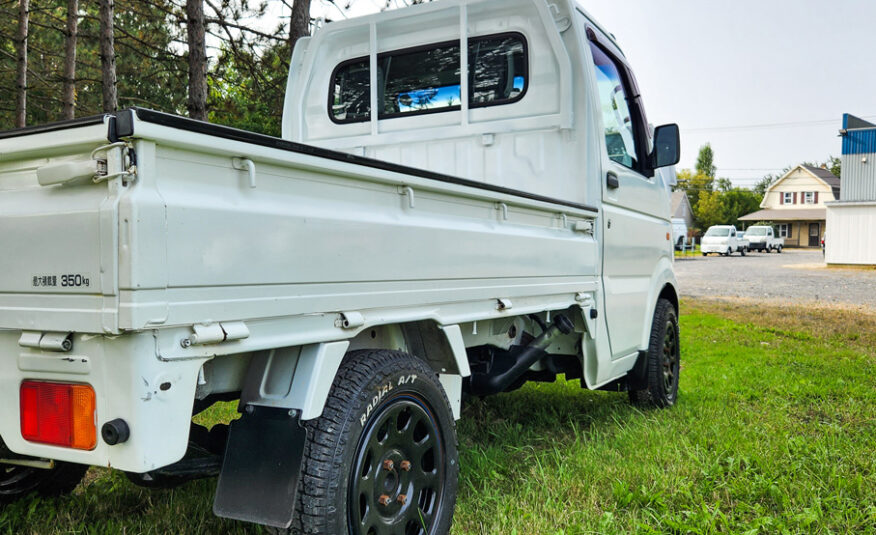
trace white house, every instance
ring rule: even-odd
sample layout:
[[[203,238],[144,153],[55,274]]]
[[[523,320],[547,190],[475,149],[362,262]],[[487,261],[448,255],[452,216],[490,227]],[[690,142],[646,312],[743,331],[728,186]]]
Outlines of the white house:
[[[752,223],[759,222],[773,222],[778,236],[785,238],[785,247],[820,247],[826,223],[826,203],[837,200],[840,195],[840,180],[825,168],[805,165],[798,165],[781,177],[768,188],[761,204],[761,210],[742,216],[740,220]]]

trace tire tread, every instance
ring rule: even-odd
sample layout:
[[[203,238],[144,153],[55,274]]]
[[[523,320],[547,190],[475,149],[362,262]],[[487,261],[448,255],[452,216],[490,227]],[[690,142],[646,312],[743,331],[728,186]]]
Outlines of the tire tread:
[[[649,341],[647,356],[647,388],[640,390],[629,390],[629,396],[632,403],[640,405],[648,405],[660,408],[668,407],[674,405],[674,400],[669,400],[663,392],[662,364],[659,360],[660,356],[658,349],[662,347],[664,334],[663,328],[670,314],[675,318],[675,324],[677,330],[677,316],[674,305],[668,299],[660,298],[656,304]]]
[[[332,505],[332,490],[340,487],[344,469],[342,455],[347,440],[343,432],[345,422],[350,418],[350,414],[367,395],[364,388],[381,370],[386,370],[392,363],[417,368],[423,377],[431,377],[439,387],[447,412],[450,413],[450,405],[445,392],[438,382],[437,375],[425,362],[406,353],[387,350],[359,350],[348,353],[335,376],[322,416],[304,423],[309,436],[304,448],[301,475],[297,492],[295,517],[291,528],[287,530],[268,529],[269,533],[296,535],[327,535],[335,533],[327,521],[339,513]],[[456,441],[455,433],[451,440]]]

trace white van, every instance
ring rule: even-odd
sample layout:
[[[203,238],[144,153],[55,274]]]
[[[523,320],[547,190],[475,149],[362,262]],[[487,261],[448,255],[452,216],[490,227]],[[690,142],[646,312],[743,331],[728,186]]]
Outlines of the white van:
[[[673,241],[676,250],[681,250],[684,244],[687,239],[688,229],[686,222],[684,218],[672,218],[671,220],[673,232]]]

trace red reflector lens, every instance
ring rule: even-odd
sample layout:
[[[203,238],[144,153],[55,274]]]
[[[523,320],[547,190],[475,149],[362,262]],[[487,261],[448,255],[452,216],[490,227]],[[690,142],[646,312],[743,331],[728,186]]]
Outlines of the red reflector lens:
[[[29,441],[65,447],[90,450],[96,446],[95,403],[94,389],[88,385],[55,383],[34,381],[26,381],[21,384],[20,393],[21,431],[23,438]]]

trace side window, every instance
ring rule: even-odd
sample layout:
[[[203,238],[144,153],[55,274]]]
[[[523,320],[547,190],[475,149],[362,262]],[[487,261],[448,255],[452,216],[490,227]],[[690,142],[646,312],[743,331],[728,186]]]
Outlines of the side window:
[[[636,125],[631,113],[627,99],[627,93],[618,67],[614,61],[594,43],[591,42],[591,49],[594,61],[595,71],[603,119],[605,137],[609,158],[627,167],[636,168],[638,163],[635,131]]]
[[[368,58],[347,61],[337,67],[332,78],[332,98],[330,104],[330,109],[333,119],[339,123],[366,121],[370,119],[370,86],[369,63]]]
[[[377,87],[380,119],[392,118],[411,114],[458,110],[461,105],[461,64],[458,40],[414,49],[378,54]],[[469,104],[473,108],[513,103],[524,97],[528,84],[528,58],[525,38],[520,33],[509,33],[469,39]],[[370,120],[370,78],[368,58],[358,58],[339,64],[332,76],[329,113],[332,120],[338,123],[361,122]]]

